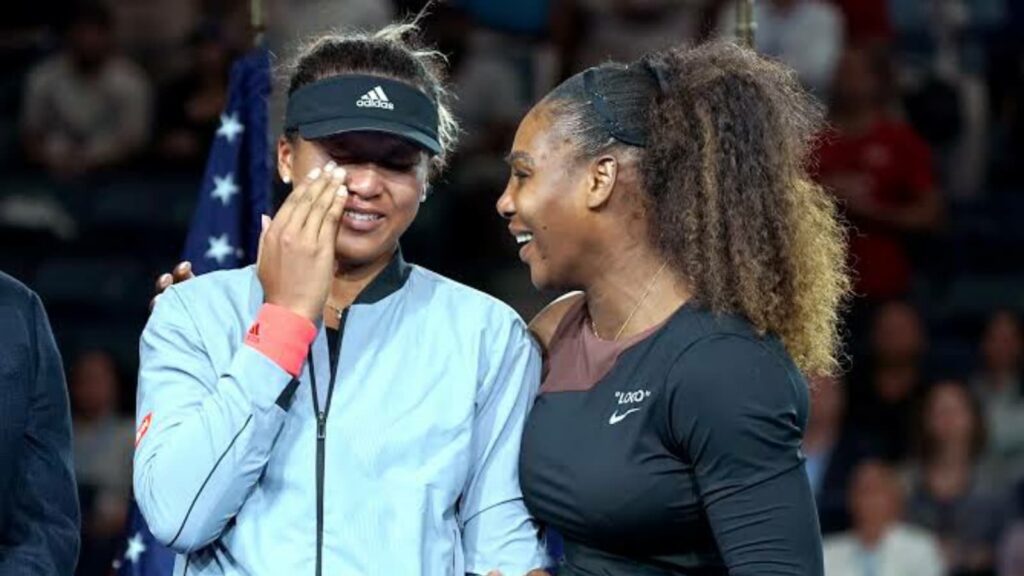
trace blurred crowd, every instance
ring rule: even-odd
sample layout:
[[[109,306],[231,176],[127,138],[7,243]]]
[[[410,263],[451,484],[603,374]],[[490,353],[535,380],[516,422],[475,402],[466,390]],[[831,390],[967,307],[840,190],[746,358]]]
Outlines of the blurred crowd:
[[[804,451],[825,540],[828,575],[1024,575],[1024,225],[1024,3],[1017,0],[758,0],[756,49],[789,64],[827,110],[831,128],[815,140],[813,173],[837,197],[851,226],[850,261],[859,294],[848,310],[845,371],[834,379],[817,379]],[[246,0],[145,0],[97,2],[39,0],[6,7],[0,39],[0,267],[40,293],[48,309],[68,370],[74,421],[74,452],[83,510],[83,550],[78,574],[105,574],[123,531],[130,491],[136,350],[155,276],[178,261],[209,145],[220,121],[230,63],[252,45]],[[606,59],[632,60],[649,51],[735,32],[735,7],[727,0],[453,0],[431,7],[423,33],[448,56],[463,132],[460,152],[429,198],[402,246],[407,258],[498,296],[529,317],[552,295],[535,293],[493,206],[508,177],[504,159],[519,119],[539,97],[569,74]],[[374,28],[423,8],[418,0],[267,0],[267,42],[282,67],[300,39],[334,28]],[[271,125],[278,130],[283,110],[278,96],[271,105]]]

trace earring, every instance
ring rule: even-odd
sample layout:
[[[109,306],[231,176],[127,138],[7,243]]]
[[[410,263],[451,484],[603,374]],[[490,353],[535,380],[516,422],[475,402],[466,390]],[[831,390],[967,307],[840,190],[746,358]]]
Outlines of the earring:
[[[429,187],[424,187],[420,197],[420,202],[422,203],[426,201],[428,195]]]
[[[283,183],[288,184],[292,183],[291,182],[291,178],[290,175],[283,175],[282,178]]]

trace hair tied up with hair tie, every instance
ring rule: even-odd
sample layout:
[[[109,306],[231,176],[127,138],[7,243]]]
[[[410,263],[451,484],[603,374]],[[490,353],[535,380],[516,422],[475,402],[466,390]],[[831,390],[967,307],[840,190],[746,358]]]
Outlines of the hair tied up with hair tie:
[[[590,105],[599,118],[607,134],[620,142],[641,148],[646,146],[647,136],[646,126],[625,125],[620,118],[621,111],[617,109],[618,104],[609,100],[603,89],[604,83],[608,81],[609,72],[599,67],[593,67],[586,70],[582,73],[583,89]]]
[[[639,66],[649,74],[656,82],[658,94],[662,95],[666,93],[668,89],[668,82],[665,77],[664,70],[652,60],[651,56],[645,56],[639,62]]]

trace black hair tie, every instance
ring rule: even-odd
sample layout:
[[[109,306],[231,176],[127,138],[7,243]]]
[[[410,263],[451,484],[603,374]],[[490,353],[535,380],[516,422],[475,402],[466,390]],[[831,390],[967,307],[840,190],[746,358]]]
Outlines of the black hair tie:
[[[654,63],[650,57],[645,57],[640,62],[640,66],[649,74],[653,77],[656,82],[658,94],[663,96],[668,90],[668,83],[665,77],[664,71],[661,67]]]
[[[604,126],[607,133],[614,139],[627,144],[639,147],[646,147],[646,131],[642,129],[631,129],[624,127],[620,123],[612,105],[605,97],[599,88],[598,68],[589,68],[583,74],[583,87],[588,96],[589,100]]]

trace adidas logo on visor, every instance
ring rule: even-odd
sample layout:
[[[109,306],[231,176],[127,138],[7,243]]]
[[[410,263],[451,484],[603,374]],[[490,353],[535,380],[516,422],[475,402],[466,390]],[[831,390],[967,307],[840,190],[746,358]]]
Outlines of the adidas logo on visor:
[[[379,108],[389,110],[394,110],[394,104],[388,98],[382,89],[382,87],[378,85],[358,99],[356,103],[356,107],[371,108]]]

